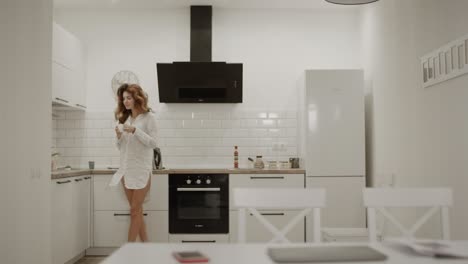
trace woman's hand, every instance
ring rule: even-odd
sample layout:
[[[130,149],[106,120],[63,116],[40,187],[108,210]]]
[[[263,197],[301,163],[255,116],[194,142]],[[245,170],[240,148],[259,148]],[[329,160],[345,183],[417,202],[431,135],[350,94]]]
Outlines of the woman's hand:
[[[124,124],[123,129],[124,132],[133,133],[135,132],[136,128],[133,126],[126,124]]]
[[[117,138],[118,139],[120,139],[122,134],[122,131],[121,133],[118,126],[115,126],[115,130]]]

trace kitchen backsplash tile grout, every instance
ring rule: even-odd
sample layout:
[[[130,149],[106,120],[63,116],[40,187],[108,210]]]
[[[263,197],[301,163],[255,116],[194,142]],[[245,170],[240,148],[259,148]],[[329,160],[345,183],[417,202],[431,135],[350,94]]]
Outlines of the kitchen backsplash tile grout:
[[[265,160],[286,160],[290,157],[297,156],[297,135],[297,111],[275,111],[253,110],[251,111],[234,111],[228,112],[216,111],[212,112],[206,111],[189,112],[185,111],[159,111],[155,114],[158,121],[159,131],[159,142],[163,155],[163,166],[174,168],[193,167],[201,168],[214,167],[232,167],[233,145],[239,146],[239,162],[241,167],[247,167],[251,164],[246,159],[261,154]],[[113,119],[113,112],[58,111],[54,110],[52,141],[55,147],[60,153],[59,166],[69,165],[73,167],[86,167],[89,160],[95,160],[97,168],[103,168],[107,166],[119,164],[119,153],[115,145],[115,133],[113,128],[116,123]],[[286,148],[281,151],[273,151],[274,143],[283,143]]]

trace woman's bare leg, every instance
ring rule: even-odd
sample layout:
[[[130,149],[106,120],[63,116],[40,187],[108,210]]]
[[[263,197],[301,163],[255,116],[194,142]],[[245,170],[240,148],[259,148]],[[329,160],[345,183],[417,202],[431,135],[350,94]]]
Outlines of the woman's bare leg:
[[[146,229],[146,225],[144,221],[143,222],[140,228],[139,233],[140,240],[143,242],[147,242],[148,241]],[[124,179],[122,177],[122,183],[124,188],[125,194],[129,203],[130,208],[131,206],[131,205],[133,194],[134,189],[129,189],[125,187]]]
[[[141,242],[148,242],[147,230],[146,229],[146,224],[144,220],[144,218],[142,215],[142,220],[139,232],[139,235]],[[151,185],[151,175],[148,181],[146,188],[145,186],[146,191],[145,196],[143,199],[143,202],[150,189]]]
[[[135,242],[138,235],[140,232],[140,238],[143,242],[148,240],[146,232],[146,228],[144,223],[143,214],[143,210],[142,205],[144,201],[146,195],[150,187],[149,181],[145,188],[132,190],[133,193],[132,198],[130,205],[131,222],[128,234],[128,242]]]

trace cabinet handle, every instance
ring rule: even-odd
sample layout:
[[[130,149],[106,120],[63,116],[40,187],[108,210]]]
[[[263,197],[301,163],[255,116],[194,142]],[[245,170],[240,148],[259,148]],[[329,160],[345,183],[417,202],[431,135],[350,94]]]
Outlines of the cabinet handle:
[[[283,216],[286,214],[282,213],[260,213],[260,215],[269,216]],[[250,214],[251,216],[254,214]]]
[[[180,242],[185,243],[216,243],[216,240],[183,240]]]
[[[69,101],[67,100],[56,97],[55,99],[66,103],[69,103]]]
[[[76,104],[76,106],[86,109],[87,107],[83,105],[79,104]]]
[[[278,176],[264,177],[252,176],[249,178],[253,180],[258,179],[284,179],[284,176]]]
[[[58,181],[55,183],[59,184],[63,184],[71,182],[71,180],[67,180],[65,181]]]
[[[82,179],[75,179],[75,182],[78,182],[84,180]]]
[[[128,213],[114,213],[114,216],[129,216],[132,214]],[[145,213],[142,215],[146,216],[149,214]]]
[[[89,177],[84,177],[85,180],[87,180],[91,178],[92,177],[87,176]]]

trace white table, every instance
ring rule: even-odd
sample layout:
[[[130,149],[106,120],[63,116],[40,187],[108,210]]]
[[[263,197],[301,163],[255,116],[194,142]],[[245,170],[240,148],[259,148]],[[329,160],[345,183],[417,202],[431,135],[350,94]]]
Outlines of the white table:
[[[270,264],[274,263],[266,253],[267,247],[282,246],[301,247],[305,244],[270,244],[199,244],[197,243],[185,244],[147,243],[128,243],[123,246],[106,259],[102,264],[126,264],[130,263],[147,264],[173,264],[180,263],[171,256],[174,251],[183,251],[198,250],[211,259],[209,263],[224,264]],[[368,263],[422,263],[426,264],[437,263],[445,263],[456,264],[463,263],[468,264],[468,259],[457,259],[435,258],[420,256],[388,244],[375,243],[370,246],[387,255],[388,259],[383,262],[365,262]],[[453,244],[458,247],[465,248],[468,252],[468,241],[454,241]],[[323,245],[368,245],[363,243],[328,243]],[[308,246],[317,246],[317,244],[306,244]]]

